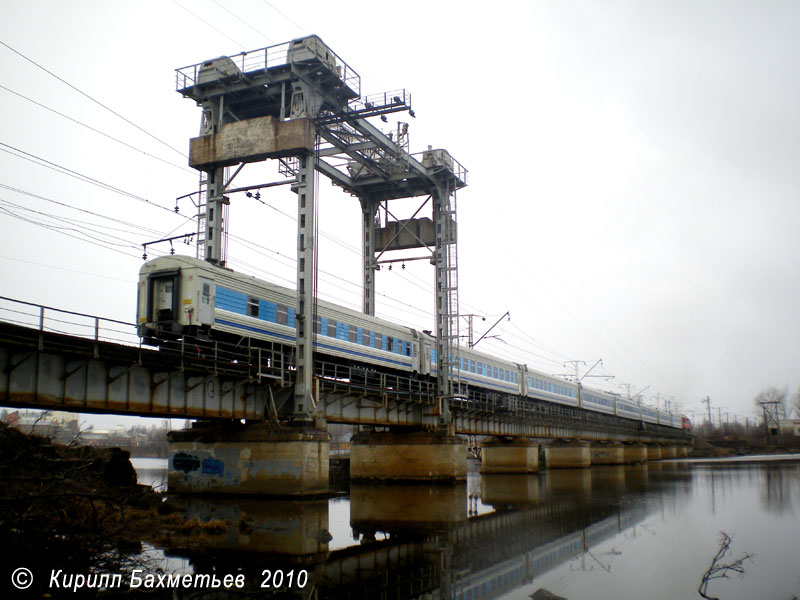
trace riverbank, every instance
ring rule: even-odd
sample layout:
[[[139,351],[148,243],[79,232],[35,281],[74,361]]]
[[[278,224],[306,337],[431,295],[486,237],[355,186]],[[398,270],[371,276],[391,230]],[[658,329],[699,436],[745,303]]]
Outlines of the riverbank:
[[[741,439],[733,440],[706,440],[702,438],[696,438],[688,457],[699,458],[706,458],[740,456],[788,454],[800,454],[800,440],[794,438],[768,443],[760,439],[752,440]]]
[[[165,546],[176,539],[190,543],[203,541],[228,529],[225,523],[183,519],[183,514],[149,486],[139,484],[128,453],[121,449],[55,444],[45,438],[25,434],[0,423],[0,553],[0,560],[4,565],[29,568],[33,574],[33,592],[46,593],[50,574],[60,569],[65,573],[125,573],[144,566],[143,541]]]

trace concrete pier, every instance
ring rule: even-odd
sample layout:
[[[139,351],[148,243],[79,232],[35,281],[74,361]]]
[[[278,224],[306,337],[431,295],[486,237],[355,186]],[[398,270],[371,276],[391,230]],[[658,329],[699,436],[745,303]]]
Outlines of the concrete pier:
[[[661,447],[659,444],[647,444],[647,460],[650,461],[660,460],[662,458]]]
[[[661,446],[661,459],[676,458],[677,456],[677,447],[673,446]]]
[[[463,438],[436,432],[399,432],[360,432],[351,439],[350,476],[352,482],[377,481],[420,481],[450,483],[466,480],[466,444]]]
[[[647,452],[647,447],[642,444],[626,444],[623,448],[623,458],[625,464],[630,464],[645,463],[648,457]]]
[[[169,446],[168,487],[170,493],[293,496],[310,496],[328,493],[329,471],[328,455],[330,438],[327,433],[320,431],[274,431],[260,424],[231,427],[208,426],[170,432],[168,436]]]
[[[589,442],[575,440],[570,441],[556,442],[549,445],[545,448],[545,461],[547,469],[562,468],[587,468],[591,466],[591,451]]]
[[[539,445],[526,438],[510,439],[493,439],[482,444],[481,451],[481,467],[480,472],[484,474],[495,474],[536,473],[538,469],[538,463]]]
[[[624,454],[623,447],[620,443],[610,442],[596,442],[591,444],[591,465],[619,465],[624,464]]]

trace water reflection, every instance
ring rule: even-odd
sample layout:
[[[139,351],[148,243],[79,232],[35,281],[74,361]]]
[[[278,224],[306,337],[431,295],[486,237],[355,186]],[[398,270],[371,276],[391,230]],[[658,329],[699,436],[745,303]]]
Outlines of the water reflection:
[[[484,598],[524,598],[543,587],[569,598],[638,597],[693,597],[703,569],[713,555],[717,523],[708,525],[704,506],[723,515],[743,509],[753,519],[756,513],[741,490],[752,490],[766,513],[792,517],[800,489],[800,464],[705,466],[679,462],[651,463],[633,466],[609,466],[548,472],[536,475],[486,475],[457,486],[417,485],[351,485],[349,502],[351,538],[349,546],[340,540],[330,544],[328,501],[294,501],[255,499],[183,498],[178,501],[187,517],[209,522],[224,521],[228,529],[197,544],[171,543],[167,553],[188,558],[196,572],[239,572],[247,575],[247,592],[263,592],[264,570],[292,572],[294,585],[271,590],[273,597],[356,598],[443,598],[461,600]],[[644,582],[646,571],[665,571],[670,577],[670,593]],[[308,582],[303,587],[296,585],[301,571]],[[739,526],[743,517],[729,518],[732,525]]]
[[[352,483],[350,489],[350,521],[356,540],[360,533],[368,540],[374,540],[376,532],[381,532],[398,535],[442,533],[450,530],[454,525],[467,519],[467,485],[388,484],[382,485],[358,484]]]

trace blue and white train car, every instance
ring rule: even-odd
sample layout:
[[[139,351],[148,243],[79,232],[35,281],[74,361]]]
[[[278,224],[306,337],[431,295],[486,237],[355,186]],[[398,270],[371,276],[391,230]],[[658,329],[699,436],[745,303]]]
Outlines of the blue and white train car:
[[[169,256],[148,261],[140,270],[137,320],[140,337],[149,341],[185,335],[212,335],[217,338],[239,339],[250,338],[289,345],[295,344],[295,292],[249,276],[214,266],[203,260],[182,256]],[[419,334],[414,330],[319,300],[317,309],[315,350],[331,356],[370,363],[405,371],[418,371],[420,367]]]
[[[229,341],[239,343],[244,340],[293,346],[296,340],[295,314],[296,292],[192,257],[180,256],[165,256],[146,262],[140,269],[137,304],[137,323],[140,337],[148,344],[159,345],[185,336]],[[407,372],[435,376],[437,372],[435,339],[428,334],[320,300],[316,309],[314,350],[328,357]],[[574,407],[579,406],[577,385],[512,362],[469,349],[459,351],[459,376],[461,381],[478,388]],[[684,420],[679,416],[656,410],[605,392],[582,387],[580,395],[580,408],[639,421],[681,428]]]
[[[580,399],[582,407],[589,410],[611,414],[615,414],[617,398],[611,394],[586,388],[582,388],[580,395]]]

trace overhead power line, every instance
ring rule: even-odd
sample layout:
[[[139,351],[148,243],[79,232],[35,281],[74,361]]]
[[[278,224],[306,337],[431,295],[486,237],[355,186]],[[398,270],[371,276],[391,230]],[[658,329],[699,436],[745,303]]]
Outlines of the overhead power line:
[[[127,220],[119,219],[98,213],[69,204],[52,199],[41,195],[0,183],[0,188],[4,189],[35,198],[66,208],[108,220],[120,224],[124,224],[142,231],[149,234],[156,235],[161,234],[158,230],[134,224]]]
[[[229,40],[236,44],[242,49],[246,47],[245,45],[229,36],[223,31],[213,25],[189,9],[179,3],[175,0],[172,0],[173,3],[196,18],[215,31]]]
[[[158,142],[182,156],[186,157],[185,152],[181,151],[167,143],[137,124],[122,115],[93,97],[57,75],[43,66],[6,43],[0,40],[1,44],[22,58],[53,77],[88,99],[95,103]]]
[[[176,214],[173,209],[158,204],[135,194],[93,178],[48,160],[0,141],[0,145],[10,150],[0,148],[0,150],[17,157],[85,182],[139,201],[166,211],[172,214]],[[192,218],[184,215],[180,215],[183,219],[192,220]]]
[[[134,146],[76,119],[54,109],[5,86],[0,85],[0,88],[23,99],[92,131],[149,157],[168,165],[189,173],[196,174],[196,172],[184,166],[176,164],[154,155]]]
[[[224,6],[216,0],[211,1],[220,8],[228,13],[233,17],[265,39],[271,44],[275,44],[276,42],[267,36],[261,31],[252,26],[252,25]]]

